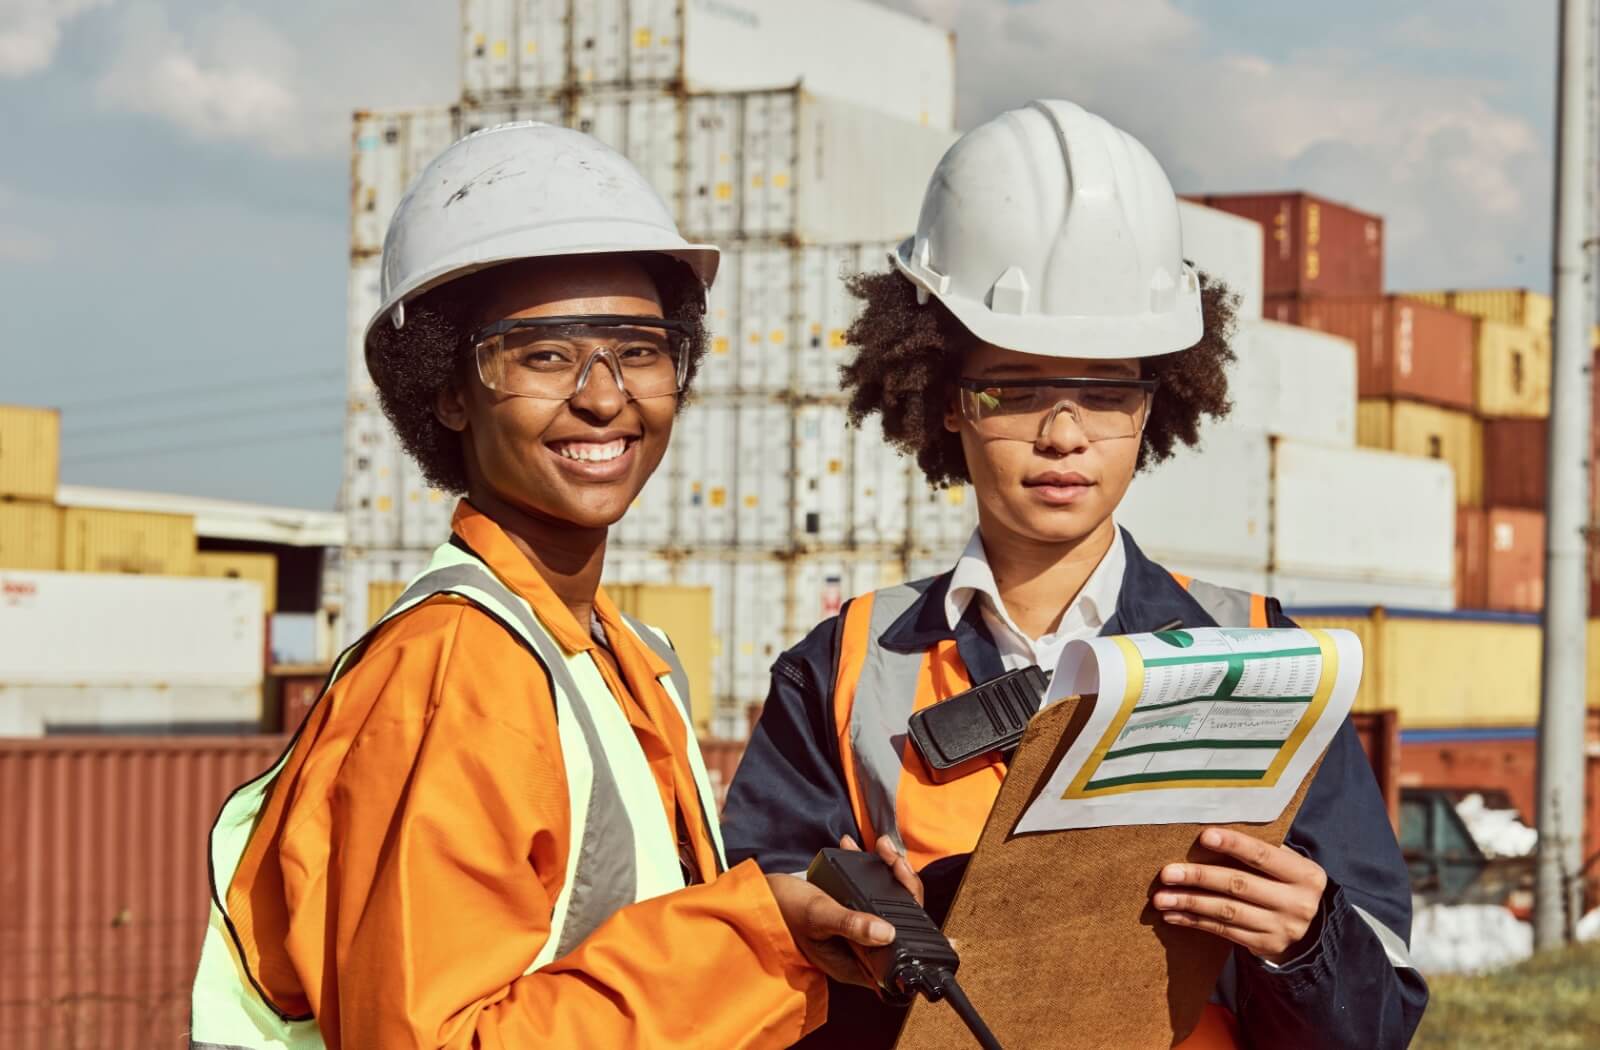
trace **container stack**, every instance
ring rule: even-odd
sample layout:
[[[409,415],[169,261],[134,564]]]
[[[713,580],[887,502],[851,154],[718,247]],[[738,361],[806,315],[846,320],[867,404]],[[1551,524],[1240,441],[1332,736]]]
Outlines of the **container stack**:
[[[397,585],[413,576],[448,530],[454,500],[429,488],[388,430],[362,359],[360,331],[379,303],[378,262],[386,223],[411,180],[451,140],[514,119],[561,123],[594,135],[629,156],[668,202],[686,239],[718,244],[724,256],[709,302],[710,351],[661,467],[610,539],[607,585],[656,584],[709,589],[713,600],[709,655],[717,732],[742,737],[745,705],[765,698],[772,659],[851,595],[904,578],[909,567],[948,566],[976,519],[966,490],[931,491],[875,430],[850,430],[837,381],[856,304],[842,277],[886,267],[886,253],[914,230],[925,181],[955,136],[953,45],[947,32],[865,0],[830,0],[806,6],[759,0],[720,4],[661,4],[635,0],[471,0],[463,5],[462,94],[454,105],[356,114],[353,138],[349,390],[344,499],[350,538],[339,575],[344,636],[357,637]]]
[[[36,736],[48,732],[252,730],[260,720],[267,628],[275,588],[267,582],[276,565],[270,555],[199,552],[193,516],[58,503],[60,415],[55,409],[0,405],[0,640],[0,736]]]
[[[1137,478],[1118,515],[1151,555],[1171,568],[1221,584],[1275,594],[1289,604],[1376,602],[1408,607],[1449,609],[1453,603],[1454,482],[1446,464],[1358,447],[1358,394],[1376,370],[1353,330],[1319,331],[1278,321],[1282,302],[1322,304],[1324,292],[1376,289],[1381,280],[1382,222],[1301,194],[1258,198],[1212,197],[1181,202],[1186,254],[1204,271],[1221,278],[1239,297],[1233,346],[1238,360],[1229,381],[1234,407],[1226,421],[1203,429],[1201,445]],[[1368,316],[1376,321],[1386,304]]]

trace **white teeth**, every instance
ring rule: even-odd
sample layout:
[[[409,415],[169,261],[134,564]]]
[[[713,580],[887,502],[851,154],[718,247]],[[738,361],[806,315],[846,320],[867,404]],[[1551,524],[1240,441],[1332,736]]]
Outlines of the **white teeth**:
[[[626,450],[626,440],[618,440],[603,444],[569,442],[555,447],[558,454],[568,459],[585,462],[607,462],[618,458]]]

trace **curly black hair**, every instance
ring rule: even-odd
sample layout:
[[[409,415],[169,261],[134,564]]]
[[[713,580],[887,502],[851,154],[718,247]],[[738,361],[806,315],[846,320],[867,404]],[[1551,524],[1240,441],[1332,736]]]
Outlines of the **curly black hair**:
[[[870,414],[879,414],[885,440],[915,458],[932,487],[966,484],[970,479],[959,434],[945,430],[944,418],[949,395],[960,375],[965,351],[974,338],[936,299],[919,306],[916,287],[898,272],[859,273],[847,281],[848,290],[866,305],[845,336],[858,353],[841,371],[842,385],[849,398],[849,419],[858,428]],[[1161,381],[1144,431],[1136,472],[1170,458],[1178,441],[1190,446],[1197,444],[1202,416],[1224,418],[1232,408],[1228,393],[1227,365],[1236,359],[1231,347],[1238,299],[1221,281],[1200,273],[1204,334],[1199,344],[1184,351],[1143,359],[1143,375]]]
[[[406,452],[415,460],[429,484],[447,493],[465,494],[468,481],[460,434],[441,424],[434,412],[439,392],[451,384],[467,380],[473,367],[472,348],[466,344],[481,301],[484,277],[496,271],[491,269],[451,282],[408,303],[404,327],[398,330],[386,322],[375,326],[366,355],[383,410]],[[664,316],[687,326],[688,385],[678,404],[682,409],[708,347],[704,320],[705,298],[702,284],[687,266],[666,256],[640,256],[661,297]]]

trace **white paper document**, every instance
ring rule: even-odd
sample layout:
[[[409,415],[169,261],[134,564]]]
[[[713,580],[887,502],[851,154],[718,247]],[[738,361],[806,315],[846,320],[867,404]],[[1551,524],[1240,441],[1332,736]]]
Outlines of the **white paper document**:
[[[1340,630],[1205,628],[1074,641],[1065,648],[1047,692],[1046,705],[1074,695],[1094,703],[1090,719],[1014,829],[1020,832],[1146,824],[1268,822],[1280,815],[1349,712],[1362,676],[1363,654],[1355,634]]]

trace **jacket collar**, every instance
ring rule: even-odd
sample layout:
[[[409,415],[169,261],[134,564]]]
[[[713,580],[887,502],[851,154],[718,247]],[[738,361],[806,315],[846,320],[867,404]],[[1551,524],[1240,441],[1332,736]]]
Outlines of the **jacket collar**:
[[[982,624],[977,602],[970,603],[964,617],[951,629],[945,614],[945,601],[954,569],[913,585],[922,589],[921,595],[881,636],[878,643],[891,651],[910,654],[925,651],[942,642],[953,640],[973,682],[985,682],[1003,673],[1004,666],[997,646]],[[1143,554],[1127,530],[1122,530],[1126,563],[1115,613],[1100,630],[1102,635],[1150,632],[1179,620],[1184,627],[1211,627],[1217,624],[1166,570]]]

